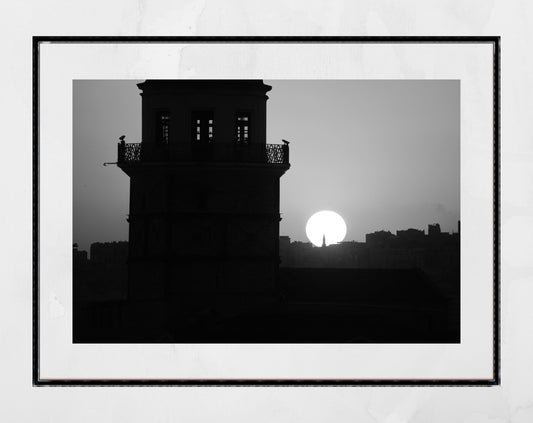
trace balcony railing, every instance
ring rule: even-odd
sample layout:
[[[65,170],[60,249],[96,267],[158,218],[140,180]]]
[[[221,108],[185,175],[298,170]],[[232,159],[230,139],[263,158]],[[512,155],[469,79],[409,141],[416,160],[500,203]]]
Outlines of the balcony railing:
[[[288,143],[283,144],[248,144],[226,143],[193,143],[173,146],[167,145],[158,145],[147,143],[131,143],[119,142],[118,147],[118,164],[128,164],[156,162],[189,162],[194,161],[211,162],[244,163],[289,164],[289,150]]]

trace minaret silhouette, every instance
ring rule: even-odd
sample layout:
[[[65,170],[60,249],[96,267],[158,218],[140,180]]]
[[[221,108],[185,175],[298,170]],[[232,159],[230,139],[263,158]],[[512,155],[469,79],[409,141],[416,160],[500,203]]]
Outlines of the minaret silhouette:
[[[326,247],[325,233],[324,235],[323,233],[323,236],[322,247]]]

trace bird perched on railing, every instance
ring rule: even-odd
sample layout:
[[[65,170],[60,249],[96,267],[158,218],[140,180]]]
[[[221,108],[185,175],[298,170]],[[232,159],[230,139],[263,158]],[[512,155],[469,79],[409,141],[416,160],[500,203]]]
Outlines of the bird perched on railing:
[[[126,137],[127,136],[123,135],[119,137],[120,141],[123,142],[124,142]]]

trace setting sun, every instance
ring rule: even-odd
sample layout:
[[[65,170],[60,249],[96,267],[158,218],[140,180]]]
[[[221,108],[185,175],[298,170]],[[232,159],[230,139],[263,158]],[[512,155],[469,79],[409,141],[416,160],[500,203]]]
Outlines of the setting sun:
[[[347,230],[346,224],[343,219],[338,213],[331,211],[319,211],[312,215],[309,219],[306,226],[306,234],[309,240],[316,246],[322,246],[324,241],[326,245],[330,245],[340,242],[345,238]]]

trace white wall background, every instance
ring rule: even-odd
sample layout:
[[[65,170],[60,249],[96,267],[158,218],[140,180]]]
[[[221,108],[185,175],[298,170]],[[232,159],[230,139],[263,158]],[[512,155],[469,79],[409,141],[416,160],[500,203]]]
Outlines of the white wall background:
[[[0,420],[5,421],[101,422],[120,421],[261,421],[291,422],[295,421],[420,422],[533,422],[533,275],[533,214],[533,120],[530,116],[533,105],[533,59],[530,53],[533,39],[533,3],[525,1],[443,1],[439,2],[407,1],[308,1],[232,2],[168,1],[154,2],[102,1],[78,2],[58,0],[2,3],[0,7],[2,53],[0,110],[4,132],[0,185],[4,200],[0,222],[3,241],[0,245],[2,294],[0,298]],[[502,49],[502,386],[492,388],[32,388],[31,383],[31,35],[502,35]]]

